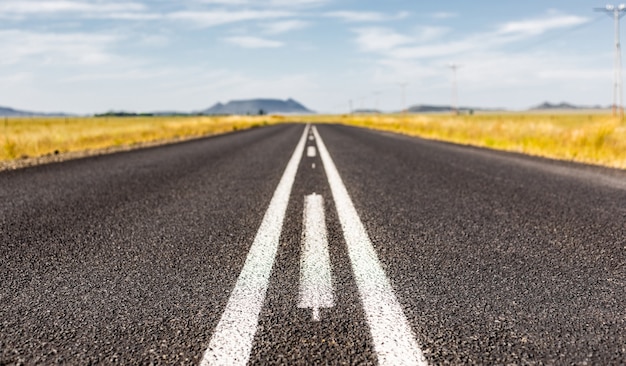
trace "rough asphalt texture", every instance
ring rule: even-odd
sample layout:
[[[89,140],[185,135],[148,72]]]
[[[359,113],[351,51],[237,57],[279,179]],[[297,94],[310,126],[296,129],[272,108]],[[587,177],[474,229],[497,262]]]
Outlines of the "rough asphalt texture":
[[[626,360],[626,172],[578,165],[423,140],[343,126],[320,125],[319,130],[360,215],[420,345],[430,364],[621,364]],[[303,130],[303,125],[280,125],[182,143],[0,173],[0,364],[89,364],[198,364],[220,317],[278,182]],[[250,363],[320,364],[376,364],[376,359],[329,188],[319,157],[303,156],[289,202],[282,237],[251,356]],[[311,322],[311,310],[297,308],[303,197],[314,192],[324,196],[336,306],[321,311],[322,322]]]

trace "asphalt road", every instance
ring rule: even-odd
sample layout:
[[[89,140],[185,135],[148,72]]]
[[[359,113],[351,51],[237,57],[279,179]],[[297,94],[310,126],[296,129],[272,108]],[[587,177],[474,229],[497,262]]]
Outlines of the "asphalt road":
[[[230,363],[226,357],[253,364],[412,364],[626,364],[626,172],[477,149],[342,126],[318,125],[315,136],[302,125],[279,125],[175,144],[0,173],[0,364],[209,364]],[[311,283],[313,301],[320,301],[319,311],[302,302],[303,283]],[[314,193],[322,197],[322,214],[305,200]],[[318,254],[304,254],[308,238],[317,246]],[[302,274],[309,259],[315,268],[310,275]],[[326,224],[321,227],[307,226],[308,219]],[[323,267],[325,252],[330,268]]]

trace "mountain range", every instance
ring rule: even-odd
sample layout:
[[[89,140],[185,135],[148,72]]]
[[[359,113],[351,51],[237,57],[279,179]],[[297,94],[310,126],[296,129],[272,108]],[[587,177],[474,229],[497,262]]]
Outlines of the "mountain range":
[[[583,106],[575,105],[565,102],[563,102],[556,104],[551,103],[547,101],[534,107],[530,108],[530,110],[568,110],[591,109],[606,109],[611,107],[603,107],[599,105],[591,106]]]
[[[276,99],[257,99],[230,101],[226,104],[218,103],[207,109],[199,112],[200,114],[209,115],[251,115],[274,114],[278,113],[283,114],[304,114],[315,113],[291,98],[284,101]]]
[[[95,115],[100,116],[136,116],[189,115],[248,115],[271,114],[309,114],[314,112],[292,98],[286,100],[272,99],[255,99],[230,101],[225,104],[218,103],[207,109],[195,112],[156,112],[140,113],[120,111],[111,111]],[[19,110],[7,107],[0,106],[0,116],[4,117],[55,116],[66,116],[69,114],[59,113],[47,113]]]
[[[109,112],[96,115],[111,116],[129,116],[188,115],[248,115],[271,114],[309,114],[315,112],[307,108],[302,104],[290,98],[286,100],[272,99],[260,99],[240,100],[230,101],[224,104],[219,102],[207,109],[195,112],[153,112],[145,113],[123,112]],[[580,106],[564,102],[556,103],[544,102],[527,110],[534,111],[569,110],[600,109],[606,109],[611,107],[595,106]],[[60,113],[47,113],[19,110],[7,107],[0,106],[0,117],[24,117],[39,116],[43,117],[68,116],[72,114]],[[425,113],[448,112],[452,111],[452,107],[445,105],[413,105],[406,110],[410,113]],[[496,111],[505,109],[492,109],[463,107],[459,107],[459,110],[465,112],[472,111]],[[353,111],[353,113],[385,113],[380,111],[363,109]]]
[[[453,108],[448,105],[417,105],[408,107],[407,112],[412,113],[427,113],[448,112],[452,112]],[[481,111],[492,111],[505,110],[500,108],[487,108],[469,107],[461,106],[457,108],[460,112]]]
[[[46,116],[52,117],[55,116],[68,116],[68,114],[62,113],[46,113],[29,111],[17,110],[12,108],[0,106],[0,116],[5,117],[22,117],[41,116],[45,117]]]
[[[599,105],[593,106],[582,106],[564,102],[558,103],[551,103],[547,101],[528,109],[530,111],[534,111],[579,110],[606,109],[611,107],[604,107]],[[408,108],[407,111],[410,113],[427,113],[446,112],[450,112],[453,110],[451,106],[445,105],[416,105]],[[485,108],[465,107],[459,107],[459,111],[465,112],[474,111],[505,111],[505,108]]]

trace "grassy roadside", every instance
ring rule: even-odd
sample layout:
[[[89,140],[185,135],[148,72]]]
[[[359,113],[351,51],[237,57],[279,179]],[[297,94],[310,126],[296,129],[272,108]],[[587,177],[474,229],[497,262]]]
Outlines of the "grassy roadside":
[[[339,123],[400,133],[427,138],[553,158],[626,169],[626,124],[606,114],[541,114],[504,113],[455,116],[441,114],[419,115],[349,115],[265,116],[191,117],[177,117],[19,118],[0,119],[0,162],[63,153],[102,149],[121,146],[131,146],[148,142],[177,140],[227,132],[235,130],[296,120],[315,123]]]
[[[591,113],[587,114],[570,114],[502,113],[500,114],[486,114],[453,116],[448,114],[410,115],[363,115],[317,116],[303,117],[303,121],[316,122],[338,122],[344,124],[394,132],[431,139],[483,147],[557,159],[580,162],[617,168],[626,169],[626,122],[622,122],[608,114]]]
[[[210,135],[283,122],[286,118],[279,116],[264,116],[186,117],[95,117],[41,118],[16,118],[0,119],[0,161],[8,161],[62,153],[104,149],[114,147],[131,146],[148,142],[170,141]]]

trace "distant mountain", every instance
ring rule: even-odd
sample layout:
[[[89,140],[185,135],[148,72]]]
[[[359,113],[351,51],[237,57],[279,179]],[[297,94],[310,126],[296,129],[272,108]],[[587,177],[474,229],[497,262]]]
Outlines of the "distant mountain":
[[[109,111],[104,113],[97,113],[93,116],[98,117],[141,117],[164,116],[189,116],[194,114],[184,112],[170,111],[146,112],[139,112],[117,111]]]
[[[57,116],[67,116],[67,114],[59,113],[45,113],[28,111],[18,110],[12,108],[0,106],[0,116],[5,117],[21,117],[44,116],[50,116],[48,117]]]
[[[452,108],[449,106],[445,106],[425,105],[416,105],[408,108],[407,111],[410,113],[415,113],[436,112],[451,112]]]
[[[352,111],[353,114],[382,114],[383,112],[379,110],[375,109],[357,109]]]
[[[304,114],[315,113],[293,99],[284,100],[272,99],[252,99],[248,100],[230,101],[226,104],[218,103],[211,107],[198,113],[209,115],[248,115],[271,114],[295,114],[302,113]]]
[[[416,105],[408,108],[407,111],[410,113],[427,113],[448,112],[452,112],[453,108],[451,106],[441,105]],[[462,106],[457,109],[462,112],[476,111],[480,111],[501,110],[499,109],[488,109],[484,108],[466,107]]]
[[[531,108],[528,110],[567,110],[590,109],[604,109],[606,108],[598,105],[594,106],[579,106],[564,102],[556,104],[551,103],[546,101],[546,102]]]

